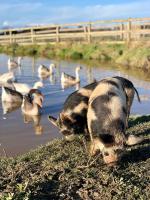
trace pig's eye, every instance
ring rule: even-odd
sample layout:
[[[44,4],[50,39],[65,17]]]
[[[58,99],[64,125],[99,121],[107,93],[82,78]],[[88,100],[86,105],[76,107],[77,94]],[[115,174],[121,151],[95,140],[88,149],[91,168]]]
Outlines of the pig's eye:
[[[109,156],[109,153],[108,152],[104,152],[104,156]]]

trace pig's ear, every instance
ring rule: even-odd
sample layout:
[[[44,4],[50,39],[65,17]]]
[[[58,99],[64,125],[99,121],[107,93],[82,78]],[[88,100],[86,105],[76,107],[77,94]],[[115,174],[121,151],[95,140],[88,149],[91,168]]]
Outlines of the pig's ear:
[[[59,117],[61,121],[64,121],[67,117],[63,112],[59,114]]]
[[[57,127],[58,127],[57,123],[57,119],[52,116],[50,116],[49,114],[48,119],[51,123]]]
[[[112,145],[115,141],[115,139],[112,135],[108,134],[102,134],[100,137],[101,140],[104,144],[106,146]]]

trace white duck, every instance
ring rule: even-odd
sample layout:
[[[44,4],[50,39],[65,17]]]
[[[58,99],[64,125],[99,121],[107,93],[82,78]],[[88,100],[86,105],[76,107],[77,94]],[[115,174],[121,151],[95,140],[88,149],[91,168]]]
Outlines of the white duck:
[[[34,115],[38,115],[40,114],[40,110],[42,107],[43,101],[43,97],[42,93],[38,90],[33,89],[30,91],[30,95],[26,96],[23,96],[23,100],[22,102],[21,109],[23,113],[24,114],[34,116]]]
[[[8,61],[8,69],[10,70],[19,66],[21,66],[21,63],[22,57],[18,57],[17,61],[15,61],[9,58]]]
[[[22,94],[26,94],[30,92],[31,89],[38,89],[42,87],[43,87],[43,83],[40,81],[36,82],[35,83],[33,86],[34,87],[30,87],[28,84],[22,83],[15,83],[17,82],[12,83],[12,85],[14,89]]]
[[[72,85],[80,82],[79,71],[82,69],[81,66],[77,66],[75,70],[75,74],[76,76],[75,77],[70,75],[63,72],[62,71],[61,78],[61,84],[64,85],[62,84],[68,85],[66,84],[71,85]]]
[[[56,69],[56,65],[52,63],[52,65],[51,63],[48,69],[45,65],[40,65],[38,69],[38,74],[41,78],[42,77],[44,76],[44,77],[52,75],[54,73],[53,70],[55,67]]]
[[[6,73],[0,74],[0,82],[1,84],[6,83],[10,81],[14,81],[15,79],[14,73],[12,72],[8,72]]]

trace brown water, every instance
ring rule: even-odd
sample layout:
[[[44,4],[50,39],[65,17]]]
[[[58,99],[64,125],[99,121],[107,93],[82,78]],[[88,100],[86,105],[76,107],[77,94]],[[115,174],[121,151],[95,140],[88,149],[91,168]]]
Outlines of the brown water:
[[[81,61],[76,62],[58,61],[41,58],[36,59],[27,57],[23,57],[21,68],[16,69],[15,74],[18,82],[27,83],[32,86],[35,82],[40,80],[38,76],[37,71],[39,64],[43,64],[48,66],[51,63],[56,63],[57,67],[53,76],[43,80],[44,86],[41,90],[45,97],[44,100],[44,104],[42,110],[42,114],[41,118],[37,118],[25,119],[21,112],[20,107],[15,109],[11,112],[4,114],[5,113],[4,109],[11,105],[2,105],[0,101],[0,156],[5,156],[6,153],[9,156],[14,156],[28,151],[35,148],[40,145],[47,143],[55,138],[62,137],[56,128],[48,122],[47,118],[48,114],[52,115],[57,116],[61,109],[65,100],[69,94],[76,90],[76,86],[62,90],[60,82],[60,76],[63,71],[69,74],[74,75],[75,68],[78,64],[82,64],[82,69],[80,72],[81,78],[81,82],[80,86],[86,85],[92,81],[95,77],[98,81],[99,80],[105,77],[117,75],[126,77],[132,81],[138,90],[142,100],[141,104],[138,103],[136,97],[132,107],[131,114],[150,114],[150,73],[140,70],[130,69],[125,67],[109,65],[105,65],[97,62],[92,62],[85,64],[79,62]],[[4,55],[0,55],[0,73],[7,72],[7,64],[8,56]],[[1,88],[0,93],[1,95]]]

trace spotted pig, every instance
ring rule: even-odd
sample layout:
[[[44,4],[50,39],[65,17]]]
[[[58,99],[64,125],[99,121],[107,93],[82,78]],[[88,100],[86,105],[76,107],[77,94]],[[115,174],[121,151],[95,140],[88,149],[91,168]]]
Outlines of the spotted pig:
[[[93,155],[99,150],[101,151],[105,163],[109,164],[113,164],[117,162],[120,158],[125,149],[125,144],[131,145],[138,143],[143,139],[133,136],[133,135],[128,137],[125,135],[127,119],[128,115],[128,105],[127,100],[128,102],[127,94],[120,78],[116,77],[117,78],[106,78],[99,82],[99,83],[92,93],[89,99],[89,104],[87,113],[87,117],[88,129],[90,136],[90,154]]]
[[[88,101],[91,94],[93,90],[94,90],[98,83],[96,82],[94,82],[74,92],[70,95],[69,95],[64,104],[64,108],[63,109],[60,113],[57,119],[51,116],[49,116],[49,121],[53,124],[58,127],[61,133],[65,136],[66,140],[73,140],[74,136],[77,134],[81,134],[87,131],[87,122],[86,118],[88,105]]]

